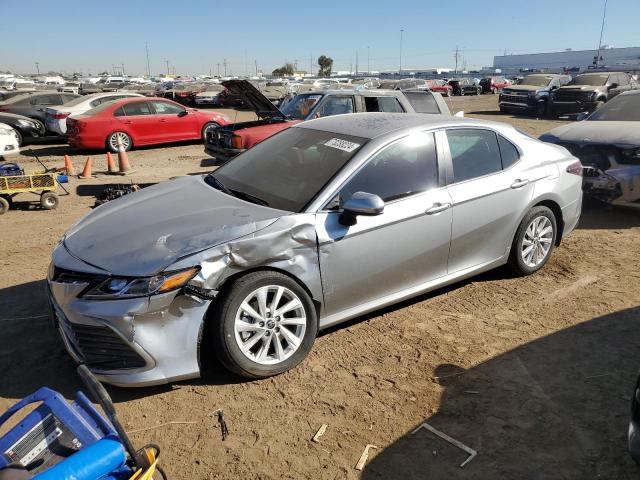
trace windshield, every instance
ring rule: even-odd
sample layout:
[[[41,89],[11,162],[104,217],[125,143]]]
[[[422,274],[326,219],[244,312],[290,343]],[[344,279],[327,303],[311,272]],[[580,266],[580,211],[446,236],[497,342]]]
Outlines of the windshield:
[[[604,74],[602,75],[579,75],[570,82],[569,85],[581,85],[600,86],[605,85],[608,79],[608,75]]]
[[[256,145],[206,177],[207,183],[240,198],[277,209],[300,213],[337,172],[341,170],[368,140],[364,138],[304,128],[293,127],[285,130]]]
[[[307,117],[313,108],[319,101],[323,95],[313,94],[311,95],[298,95],[295,97],[283,107],[281,109],[282,112],[287,118],[303,120]]]
[[[593,113],[588,119],[590,121],[640,121],[640,95],[636,94],[631,95],[619,95],[615,97]]]
[[[520,83],[520,85],[541,86],[546,86],[550,83],[553,78],[548,76],[529,75],[524,78]]]

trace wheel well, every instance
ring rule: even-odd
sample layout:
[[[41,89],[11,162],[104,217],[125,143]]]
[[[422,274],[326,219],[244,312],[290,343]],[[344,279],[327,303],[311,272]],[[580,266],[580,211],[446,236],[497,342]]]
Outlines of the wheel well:
[[[218,288],[218,297],[225,294],[229,287],[236,281],[248,274],[260,271],[270,271],[279,273],[285,275],[293,280],[301,286],[307,293],[315,306],[318,324],[320,320],[320,312],[321,306],[320,302],[315,299],[307,286],[296,277],[292,275],[287,271],[271,267],[258,267],[241,271],[227,277]],[[208,349],[202,346],[209,342],[207,332],[212,321],[217,302],[214,300],[209,307],[205,315],[200,329],[200,333],[198,341],[198,365],[202,370],[203,362],[203,354]]]
[[[109,139],[113,134],[118,133],[123,133],[127,135],[128,136],[130,140],[131,148],[133,148],[134,144],[133,136],[128,132],[124,130],[114,130],[108,134],[105,140],[105,146],[108,147],[109,141]]]
[[[557,226],[558,230],[558,234],[555,242],[556,246],[560,245],[564,229],[564,222],[561,209],[559,205],[555,201],[551,200],[545,200],[536,204],[535,206],[544,206],[548,208],[553,212],[556,219]]]

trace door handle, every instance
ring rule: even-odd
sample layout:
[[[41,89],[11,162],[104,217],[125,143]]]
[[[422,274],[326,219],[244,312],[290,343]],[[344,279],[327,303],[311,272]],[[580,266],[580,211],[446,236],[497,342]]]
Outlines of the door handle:
[[[159,122],[164,123],[166,123],[166,119],[159,119]]]
[[[130,121],[131,120],[127,121],[124,121],[124,123],[129,125],[134,123],[132,122],[134,121]]]
[[[424,212],[429,215],[436,214],[444,211],[451,207],[451,203],[436,203]]]
[[[518,179],[514,181],[514,182],[510,187],[513,189],[521,188],[529,183],[529,180],[527,179]]]

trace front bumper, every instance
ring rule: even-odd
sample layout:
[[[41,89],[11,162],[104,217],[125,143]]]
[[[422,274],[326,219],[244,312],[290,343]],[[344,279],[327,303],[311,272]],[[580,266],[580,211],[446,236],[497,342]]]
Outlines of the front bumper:
[[[130,387],[149,386],[198,377],[200,373],[199,358],[199,348],[205,316],[211,302],[176,291],[149,297],[115,300],[91,300],[80,297],[81,293],[90,285],[90,281],[83,281],[82,274],[60,282],[48,279],[49,298],[54,323],[70,356],[77,362],[84,362],[101,381],[114,385]],[[59,246],[54,253],[55,266],[77,272],[78,260],[74,259],[65,262],[66,253],[64,247]]]
[[[213,145],[207,142],[205,145],[205,152],[209,155],[214,157],[219,160],[226,161],[231,159],[247,150],[245,149],[240,149],[226,148]]]
[[[585,112],[590,112],[595,110],[598,102],[592,101],[571,101],[553,100],[551,104],[551,109],[553,113],[558,114],[571,114]]]

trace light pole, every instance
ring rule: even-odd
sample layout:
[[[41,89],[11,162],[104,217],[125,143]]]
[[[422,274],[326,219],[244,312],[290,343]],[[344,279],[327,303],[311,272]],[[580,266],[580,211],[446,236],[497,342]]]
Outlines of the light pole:
[[[167,76],[171,75],[170,74],[169,65],[169,60],[165,60],[166,65],[167,69]]]
[[[370,48],[371,47],[367,46],[367,72],[369,75],[371,71],[370,68]]]
[[[602,42],[603,32],[605,23],[606,13],[607,6],[608,0],[605,0],[602,21],[600,36],[599,42],[598,45],[597,56],[595,60],[595,67],[597,68],[599,67],[600,57]]]
[[[35,62],[35,63],[37,70],[37,74],[40,75],[39,64],[39,62]]]
[[[404,29],[400,29],[400,46],[399,65],[399,75],[401,75],[402,67],[402,51],[403,35]]]
[[[147,67],[147,74],[150,78],[150,66],[149,53],[148,42],[145,42],[146,55]]]
[[[224,75],[226,78],[227,74],[227,60],[225,59],[223,60],[224,70]]]

